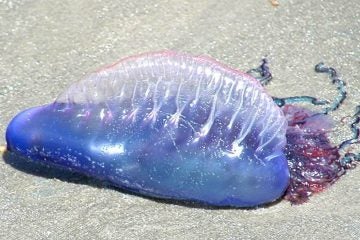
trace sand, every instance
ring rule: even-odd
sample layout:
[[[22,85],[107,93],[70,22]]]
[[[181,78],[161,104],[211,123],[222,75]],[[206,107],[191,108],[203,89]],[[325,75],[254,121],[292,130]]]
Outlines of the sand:
[[[143,52],[166,49],[209,55],[231,66],[244,70],[257,66],[264,55],[268,57],[274,77],[273,82],[267,86],[269,94],[282,97],[300,95],[308,95],[331,100],[337,91],[326,76],[314,73],[313,66],[321,61],[336,68],[347,83],[348,98],[338,111],[331,114],[336,126],[331,136],[333,143],[337,144],[352,134],[346,125],[340,122],[341,117],[351,115],[360,100],[360,7],[358,0],[341,1],[337,0],[279,0],[280,5],[274,8],[268,0],[248,1],[243,0],[235,1],[118,1],[114,0],[100,1],[60,1],[6,0],[0,2],[0,135],[4,136],[6,127],[11,118],[22,109],[51,102],[71,83],[82,78],[86,74],[126,56]],[[311,198],[309,202],[298,206],[292,206],[288,201],[281,201],[268,207],[251,210],[237,209],[208,209],[153,200],[131,195],[108,187],[104,183],[75,174],[39,166],[16,156],[5,154],[0,160],[0,239],[285,239],[360,239],[360,168],[350,171],[328,190]],[[5,145],[5,138],[0,137],[0,145]]]

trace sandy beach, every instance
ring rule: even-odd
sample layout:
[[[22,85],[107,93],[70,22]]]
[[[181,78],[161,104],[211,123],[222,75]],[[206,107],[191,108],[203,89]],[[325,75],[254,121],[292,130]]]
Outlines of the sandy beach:
[[[68,86],[93,71],[127,56],[144,52],[167,49],[211,56],[228,65],[244,71],[259,65],[261,58],[267,56],[274,78],[266,88],[270,95],[280,97],[306,95],[332,100],[338,92],[326,75],[314,73],[314,65],[322,61],[338,70],[342,79],[347,82],[347,98],[341,108],[331,114],[335,127],[329,135],[334,145],[350,137],[351,132],[343,118],[352,114],[356,105],[360,104],[360,4],[358,0],[341,1],[337,0],[279,0],[280,6],[274,7],[268,0],[248,1],[218,1],[214,0],[186,1],[173,0],[163,1],[123,1],[109,0],[85,1],[5,0],[0,3],[0,146],[5,146],[5,130],[12,117],[23,109],[52,102]],[[350,171],[326,191],[311,197],[309,202],[295,206],[283,200],[269,206],[255,209],[212,209],[149,199],[122,192],[99,181],[76,174],[35,164],[20,157],[5,153],[0,158],[0,239],[285,239],[360,239],[360,167]],[[359,152],[360,146],[354,146],[352,151]]]

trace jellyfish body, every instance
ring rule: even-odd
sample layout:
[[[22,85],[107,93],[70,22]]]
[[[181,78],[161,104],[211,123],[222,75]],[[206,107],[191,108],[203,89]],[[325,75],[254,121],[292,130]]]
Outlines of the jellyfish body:
[[[118,187],[146,196],[199,202],[216,206],[252,207],[275,201],[281,196],[293,203],[303,203],[314,193],[322,191],[333,183],[350,168],[355,167],[355,161],[360,161],[360,154],[347,153],[341,159],[339,150],[359,141],[360,105],[356,110],[350,126],[354,136],[337,146],[333,146],[326,135],[333,129],[328,113],[337,109],[346,98],[345,83],[338,76],[335,69],[326,67],[321,63],[315,67],[315,71],[328,73],[331,80],[337,86],[338,95],[330,106],[317,113],[302,107],[291,105],[300,101],[321,105],[328,102],[309,96],[278,98],[268,96],[261,85],[266,85],[272,76],[265,59],[259,68],[253,69],[246,74],[223,65],[208,57],[194,57],[187,54],[166,51],[145,54],[127,58],[94,73],[72,86],[59,96],[54,103],[29,109],[18,114],[10,123],[6,132],[7,149],[43,164],[61,167],[107,181]],[[256,80],[248,74],[260,73]]]
[[[110,182],[116,186],[148,196],[181,200],[191,200],[219,206],[237,206],[244,207],[255,206],[274,201],[283,195],[289,184],[289,170],[284,151],[286,136],[287,122],[281,110],[264,91],[261,85],[250,76],[229,68],[209,58],[171,52],[161,52],[142,55],[125,59],[107,68],[101,70],[74,84],[51,104],[29,109],[17,115],[8,126],[6,136],[8,149],[36,161],[50,165],[60,166]]]

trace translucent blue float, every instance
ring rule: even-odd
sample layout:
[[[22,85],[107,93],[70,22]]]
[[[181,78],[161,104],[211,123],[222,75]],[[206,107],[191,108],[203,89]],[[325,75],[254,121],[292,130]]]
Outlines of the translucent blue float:
[[[185,54],[166,51],[135,56],[124,59],[109,67],[100,70],[73,85],[58,97],[54,103],[26,110],[17,115],[8,126],[6,136],[8,150],[48,165],[64,167],[111,183],[116,186],[147,196],[179,200],[194,201],[217,206],[252,207],[275,201],[284,195],[293,202],[301,202],[314,192],[335,181],[344,171],[344,167],[340,164],[338,150],[331,146],[325,134],[331,125],[326,115],[314,116],[313,112],[284,103],[285,99],[272,99],[257,80],[251,76],[225,66],[208,57],[195,57]],[[309,164],[315,158],[320,159],[321,166]],[[303,188],[312,181],[311,187]]]

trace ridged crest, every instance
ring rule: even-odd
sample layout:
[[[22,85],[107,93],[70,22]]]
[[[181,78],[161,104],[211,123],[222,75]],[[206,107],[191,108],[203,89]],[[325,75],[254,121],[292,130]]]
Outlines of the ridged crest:
[[[287,124],[282,112],[273,102],[258,82],[248,75],[225,66],[207,57],[195,57],[186,54],[166,51],[164,52],[150,53],[124,59],[112,65],[90,75],[83,80],[72,85],[69,89],[59,96],[56,102],[60,103],[93,104],[108,103],[106,111],[110,111],[113,116],[133,119],[140,117],[155,123],[160,112],[167,111],[161,108],[172,100],[174,105],[174,112],[165,112],[169,123],[177,124],[181,116],[201,125],[191,126],[195,129],[194,141],[207,135],[213,126],[215,119],[220,119],[221,123],[230,131],[236,126],[237,134],[236,138],[232,139],[234,151],[241,142],[248,138],[257,138],[251,141],[256,143],[254,149],[259,158],[271,160],[278,152],[282,150],[286,142],[285,135]],[[182,115],[186,107],[195,109],[200,106],[198,102],[203,102],[202,108],[207,108],[206,122],[201,120]],[[118,106],[126,106],[126,111],[120,112]],[[138,116],[141,109],[146,115]],[[149,100],[152,104],[149,110]]]

